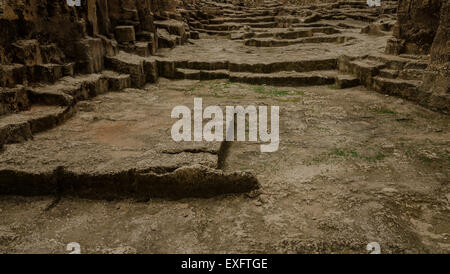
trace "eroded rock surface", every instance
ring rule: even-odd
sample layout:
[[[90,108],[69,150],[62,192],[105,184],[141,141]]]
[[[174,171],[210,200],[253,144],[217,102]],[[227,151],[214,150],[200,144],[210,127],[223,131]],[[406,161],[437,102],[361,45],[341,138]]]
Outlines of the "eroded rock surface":
[[[443,1],[439,0],[400,0],[398,6],[398,22],[394,32],[395,37],[400,40],[401,46],[398,53],[428,54],[439,26],[440,20],[441,9]]]
[[[436,109],[446,109],[448,104],[447,99],[450,93],[449,68],[450,53],[449,52],[449,1],[442,1],[400,0],[398,10],[398,21],[393,33],[396,38],[389,41],[386,50],[389,53],[397,54],[401,53],[431,55],[431,58],[427,60],[430,64],[423,73],[422,79],[421,91],[433,95],[427,99],[422,99],[428,101],[426,104],[431,106]]]

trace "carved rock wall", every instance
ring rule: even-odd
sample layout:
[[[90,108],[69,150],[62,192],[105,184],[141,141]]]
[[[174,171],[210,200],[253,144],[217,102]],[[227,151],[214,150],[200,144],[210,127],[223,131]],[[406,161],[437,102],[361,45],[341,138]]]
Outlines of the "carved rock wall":
[[[398,0],[398,21],[396,26],[394,29],[394,36],[398,39],[397,44],[394,49],[390,50],[390,53],[427,54],[429,53],[440,22],[440,18],[442,3],[448,0]]]
[[[448,0],[444,0],[441,7],[441,11],[439,25],[431,47],[431,61],[423,80],[423,89],[434,95],[431,99],[430,105],[436,106],[436,107],[441,109],[450,108],[447,104],[448,100],[450,97],[450,42],[449,38],[450,24],[450,3]]]
[[[85,50],[87,37],[100,38],[106,46],[103,50],[112,53],[111,48],[114,44],[114,28],[119,25],[129,25],[134,26],[136,32],[145,31],[156,32],[153,23],[155,14],[162,17],[167,12],[176,13],[176,1],[172,0],[81,0],[82,5],[78,7],[69,7],[66,0],[3,0],[2,12],[0,16],[0,64],[7,64],[16,63],[22,60],[23,54],[28,55],[28,62],[39,64],[48,61],[57,62],[55,61],[66,62],[72,60],[79,59],[79,54]],[[48,60],[41,57],[43,49],[50,55]],[[28,46],[22,48],[18,51],[16,50],[25,44]],[[80,41],[84,41],[84,45],[80,45]]]
[[[448,0],[444,0],[441,9],[440,22],[431,49],[431,58],[432,64],[437,65],[447,65],[448,70],[448,64],[450,61],[450,39],[449,41],[450,35],[450,3]]]

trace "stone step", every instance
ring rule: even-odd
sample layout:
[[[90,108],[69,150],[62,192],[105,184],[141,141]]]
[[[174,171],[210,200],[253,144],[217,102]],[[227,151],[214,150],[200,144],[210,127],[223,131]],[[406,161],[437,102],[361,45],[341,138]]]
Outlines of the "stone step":
[[[151,32],[147,31],[143,31],[136,33],[136,40],[139,41],[145,42],[152,41],[155,39],[155,34]]]
[[[385,69],[381,69],[379,72],[379,76],[385,78],[394,79],[398,77],[400,71],[392,69],[387,69],[387,68]]]
[[[386,67],[392,69],[399,70],[403,69],[406,64],[407,63],[411,61],[411,59],[409,59],[397,56],[384,54],[377,54],[375,55],[371,55],[367,56],[367,59],[370,60],[386,64]]]
[[[418,102],[423,101],[423,97],[424,98],[429,96],[424,92],[421,92],[419,89],[421,82],[416,80],[392,79],[377,76],[373,77],[372,88],[378,92],[390,95],[399,97],[413,101]]]
[[[197,28],[203,28],[203,24],[204,24],[197,20],[192,20],[194,19],[190,20],[189,25],[191,30]],[[205,23],[206,24],[209,24],[209,21],[206,20]]]
[[[175,20],[166,20],[162,21],[154,21],[154,25],[158,28],[161,29],[166,29],[170,34],[174,34],[180,36],[180,37],[184,37],[185,35],[185,26],[183,23],[183,22]]]
[[[359,14],[357,10],[355,14],[355,10],[351,10],[353,11],[345,12],[340,13],[347,18],[349,18],[355,20],[366,22],[373,22],[377,20],[378,18],[377,16],[373,15],[364,15],[360,13]]]
[[[314,71],[302,73],[297,72],[293,72],[281,71],[283,72],[269,73],[230,73],[230,77],[229,80],[233,82],[240,82],[250,84],[255,84],[259,85],[263,84],[277,86],[304,86],[327,85],[331,85],[335,83],[336,71]]]
[[[120,49],[126,52],[137,55],[143,57],[148,57],[152,55],[154,46],[153,42],[143,42],[139,41],[141,42],[137,42],[130,45],[122,45],[121,44]]]
[[[266,47],[283,47],[297,44],[316,43],[344,43],[355,38],[352,37],[339,35],[321,35],[319,36],[307,37],[303,38],[293,39],[284,39],[260,38],[253,38],[245,40],[245,46]]]
[[[109,87],[108,84],[108,79],[99,74],[90,74],[86,75],[79,75],[75,77],[65,77],[53,84],[36,86],[37,87],[27,87],[27,94],[33,104],[56,105],[71,105],[79,101],[86,100],[96,96],[107,92]]]
[[[370,86],[372,82],[372,78],[377,75],[378,75],[380,70],[386,67],[386,64],[380,62],[367,59],[359,60],[361,59],[356,59],[352,60],[346,56],[342,56],[338,58],[338,65],[339,71],[353,75],[360,79],[361,83],[367,86]]]
[[[275,14],[275,12],[270,10],[264,10],[266,11],[254,12],[248,12],[239,14],[231,13],[224,13],[224,16],[228,17],[237,18],[242,18],[257,17],[274,16]]]
[[[46,85],[42,85],[34,87],[25,87],[27,95],[31,104],[69,106],[74,104],[79,101],[86,100],[109,91],[118,91],[126,88],[131,87],[131,76],[127,74],[121,74],[111,71],[105,71],[98,74],[80,75],[73,77],[64,77],[54,84]]]
[[[238,32],[230,32],[229,36],[231,40],[241,40],[253,38],[255,35],[255,33],[253,32],[247,32],[242,31]]]
[[[131,86],[131,76],[128,74],[122,74],[112,71],[104,70],[106,71],[101,72],[102,76],[100,76],[108,81],[108,91],[120,91],[124,89],[132,87]]]
[[[53,83],[65,76],[70,76],[74,75],[75,71],[75,63],[59,64],[50,64],[44,64],[24,65],[20,64],[4,65],[0,65],[0,86],[6,87],[10,87],[10,88],[27,83],[34,83],[38,82],[49,83]]]
[[[210,24],[210,20],[214,19],[213,18],[211,19],[202,19],[197,22],[194,22],[194,26],[201,25]]]
[[[135,41],[136,39],[135,31],[135,27],[132,25],[123,25],[119,26],[116,26],[114,30],[115,32],[115,39],[120,43],[131,43]]]
[[[201,70],[185,69],[177,68],[176,71],[175,75],[175,79],[181,79],[202,80],[206,80],[225,79],[229,79],[230,77],[230,72],[227,70]]]
[[[407,69],[412,69],[423,70],[427,68],[428,67],[428,63],[427,61],[413,60],[406,64],[404,68]]]
[[[353,28],[361,28],[358,26],[354,26],[342,23],[338,23],[334,24],[330,23],[295,23],[297,24],[292,24],[291,27],[296,28],[322,28],[320,27],[327,28],[342,28],[346,29]]]
[[[236,24],[232,23],[234,24],[225,24],[207,25],[203,25],[203,28],[206,30],[211,31],[230,31],[237,30],[243,27],[244,26],[240,24]]]
[[[200,33],[197,31],[192,30],[188,32],[187,35],[189,39],[193,39],[196,40],[200,39]]]
[[[220,36],[230,36],[234,33],[236,33],[236,31],[217,31],[201,29],[195,29],[195,31],[198,31],[200,33],[204,33],[209,35]]]
[[[153,83],[157,81],[158,76],[156,60],[150,58],[146,58],[132,54],[121,51],[120,53],[114,56],[105,57],[105,67],[110,70],[115,71],[122,74],[126,74],[130,75],[131,81],[131,87],[137,88],[141,87],[146,83]]]
[[[43,82],[46,83],[54,83],[61,78],[65,76],[73,76],[75,72],[76,68],[74,63],[69,63],[67,64],[44,64],[32,66],[27,66],[27,79],[29,83]]]
[[[280,86],[302,86],[325,85],[333,84],[336,82],[337,72],[335,71],[314,71],[302,73],[289,71],[283,71],[275,73],[259,73],[237,72],[231,72],[227,70],[204,70],[184,69],[177,68],[174,79],[208,80],[223,79],[227,79],[233,82],[239,82],[251,84],[262,84]],[[343,85],[351,86],[350,76],[349,79],[346,83],[342,77]]]
[[[0,194],[31,195],[44,195],[53,194],[97,198],[164,198],[210,197],[222,194],[246,192],[259,187],[255,177],[249,173],[237,172],[225,172],[217,168],[223,156],[222,142],[175,142],[167,130],[174,123],[167,115],[176,104],[186,105],[193,99],[179,97],[165,98],[163,103],[159,100],[145,100],[141,91],[131,89],[125,94],[113,93],[101,97],[101,102],[85,102],[77,107],[79,111],[70,120],[49,131],[32,136],[33,126],[23,126],[25,134],[14,131],[5,135],[23,136],[34,139],[18,144],[4,144],[0,159]],[[140,141],[123,142],[123,138]]]
[[[36,39],[26,39],[22,40],[18,40],[12,43],[11,44],[11,49],[14,53],[12,57],[14,63],[19,63],[31,66],[38,64],[47,63],[45,59],[49,56],[47,54],[48,51],[41,52],[42,48],[38,40]],[[0,4],[1,7],[1,1]]]
[[[344,89],[354,87],[360,85],[360,80],[356,77],[348,75],[338,74],[335,78],[336,83],[336,87],[339,89]]]
[[[428,66],[428,61],[427,59],[423,60],[415,58],[410,57],[405,55],[403,56],[398,56],[383,54],[378,54],[374,55],[368,55],[367,59],[385,63],[387,67],[400,70],[401,69],[412,69],[423,70],[427,68]]]
[[[280,16],[276,16],[274,19],[276,23],[281,24],[286,24],[290,25],[298,23],[302,23],[302,19],[298,16],[286,15],[282,15]]]
[[[337,60],[333,58],[327,58],[323,59],[316,59],[292,61],[287,61],[267,63],[239,63],[224,61],[211,62],[209,61],[178,61],[158,60],[158,65],[161,76],[171,78],[170,76],[175,72],[175,68],[202,70],[227,70],[231,72],[269,73],[285,71],[306,72],[324,70],[335,70],[337,67]]]
[[[250,27],[253,28],[276,28],[278,25],[278,23],[274,22],[261,22],[259,23],[246,23],[245,25]]]
[[[152,51],[153,43],[149,42],[136,42],[135,45],[135,51],[137,55],[145,57],[152,55]]]
[[[7,114],[14,113],[20,111],[26,110],[30,108],[31,104],[25,89],[22,85],[22,87],[10,88],[0,88],[0,116]]]
[[[74,112],[73,106],[44,106],[34,105],[29,110],[3,116],[0,117],[0,148],[5,144],[22,142],[33,138],[33,134],[35,134],[52,128],[60,124],[72,116]]]
[[[194,158],[198,153],[190,155],[191,165],[186,164],[182,165],[178,163],[177,167],[170,169],[160,160],[157,165],[149,166],[146,171],[142,164],[133,162],[134,166],[141,164],[139,170],[133,167],[117,169],[109,159],[104,159],[101,163],[107,162],[107,169],[98,165],[99,161],[92,164],[94,168],[75,168],[80,157],[90,157],[80,152],[74,156],[73,164],[63,168],[55,167],[51,164],[44,164],[36,160],[38,168],[34,170],[25,168],[17,164],[11,166],[1,162],[0,171],[0,195],[17,195],[34,196],[52,195],[56,193],[61,196],[109,200],[131,198],[139,200],[146,200],[153,198],[175,200],[185,198],[210,198],[220,195],[242,193],[246,193],[256,190],[260,187],[256,176],[252,173],[240,171],[229,172],[199,164],[198,162],[202,163],[200,157]],[[157,155],[151,155],[152,160],[158,157],[170,164],[176,161]],[[61,157],[50,155],[51,163],[59,163]],[[46,154],[50,154],[50,148],[46,148]],[[123,161],[130,161],[126,157]],[[20,157],[24,156],[22,150]],[[140,162],[148,162],[144,159]],[[149,158],[148,152],[145,157]],[[13,157],[9,153],[8,157]]]
[[[25,65],[19,64],[12,64],[10,65],[0,65],[0,87],[7,87],[12,88],[20,84],[24,84],[26,81],[27,69]]]
[[[404,79],[407,80],[422,80],[425,72],[423,69],[408,69],[404,68],[406,69],[401,70],[398,76],[398,78]]]
[[[233,23],[249,23],[268,22],[273,22],[275,21],[275,17],[271,16],[256,16],[254,17],[248,17],[240,18],[226,17],[216,18],[209,20],[209,24],[214,24]]]
[[[317,33],[326,34],[328,35],[341,33],[341,31],[333,27],[314,27],[306,28],[302,27],[304,28],[289,30],[284,29],[281,31],[276,31],[257,33],[255,35],[256,38],[268,38],[273,37],[279,39],[295,39],[299,38],[310,37]]]
[[[333,3],[331,7],[336,8],[340,8],[346,6],[354,7],[358,7],[367,8],[367,1],[362,0],[360,1],[341,1],[337,3]]]
[[[78,43],[76,43],[77,52],[78,54],[76,60],[75,73],[85,74],[98,73],[104,69],[104,58],[105,54],[109,56],[110,55],[114,55],[118,53],[119,49],[117,42],[115,40],[111,40],[105,37],[99,35],[99,38],[94,38],[90,37],[84,38]]]
[[[158,29],[157,32],[158,47],[161,48],[173,48],[178,45],[182,45],[183,44],[185,39],[182,37],[177,35],[171,34],[165,29]]]
[[[33,134],[55,127],[72,116],[74,112],[74,106],[77,101],[85,100],[109,91],[118,91],[130,87],[131,80],[129,75],[125,75],[110,71],[105,71],[100,74],[81,75],[74,77],[65,77],[54,84],[22,88],[24,94],[18,95],[19,90],[16,91],[16,97],[21,97],[22,106],[27,105],[26,110],[16,106],[15,112],[0,116],[0,145],[11,143],[21,142],[32,138]],[[13,100],[9,99],[10,103],[10,108]],[[4,95],[5,92],[1,92],[0,95]]]

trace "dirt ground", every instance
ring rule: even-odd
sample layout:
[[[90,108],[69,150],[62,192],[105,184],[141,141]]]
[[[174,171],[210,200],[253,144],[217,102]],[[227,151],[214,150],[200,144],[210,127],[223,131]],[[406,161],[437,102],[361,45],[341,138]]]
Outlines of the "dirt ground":
[[[130,199],[109,201],[73,198],[0,196],[0,253],[68,253],[65,246],[71,242],[79,242],[82,253],[321,253],[366,253],[366,246],[370,241],[380,243],[382,253],[446,253],[450,252],[449,187],[450,156],[449,147],[449,118],[400,99],[379,94],[360,87],[338,90],[332,86],[292,87],[255,86],[219,80],[210,81],[181,80],[177,81],[161,79],[158,84],[149,85],[143,90],[129,90],[125,93],[109,93],[82,104],[84,109],[97,104],[99,109],[105,109],[122,99],[135,104],[135,113],[152,105],[155,100],[173,100],[177,103],[192,104],[194,97],[202,97],[205,105],[280,105],[280,150],[274,153],[260,153],[259,143],[235,142],[231,147],[225,165],[225,170],[242,170],[254,172],[262,187],[252,193],[224,195],[212,198],[187,198],[179,200],[152,199],[148,201],[138,201]],[[97,119],[88,119],[88,124],[105,122],[106,114],[102,111]],[[126,119],[125,110],[115,109],[116,120]],[[86,116],[88,112],[81,110],[70,122]],[[121,139],[129,145],[137,140]]]
[[[108,59],[117,63],[116,71],[139,86],[136,80],[146,81],[148,64],[158,66],[159,71],[151,70],[153,77],[162,76],[157,83],[84,98],[75,105],[73,117],[53,128],[15,143],[6,143],[0,153],[0,180],[12,173],[6,180],[13,191],[37,178],[41,186],[55,187],[58,183],[50,180],[52,172],[63,166],[67,174],[75,174],[72,184],[89,188],[89,180],[117,181],[115,192],[120,197],[109,197],[107,188],[102,192],[41,196],[22,196],[0,195],[0,253],[69,253],[66,246],[72,242],[79,243],[83,253],[368,253],[366,246],[372,242],[380,243],[381,253],[450,253],[450,117],[401,98],[378,93],[361,85],[340,89],[335,85],[323,84],[343,74],[338,61],[341,56],[356,58],[352,64],[358,75],[343,75],[362,84],[384,68],[383,80],[387,87],[407,87],[399,94],[407,98],[427,65],[427,56],[393,56],[384,54],[388,39],[392,38],[393,14],[381,15],[388,30],[370,34],[360,31],[370,23],[344,15],[354,15],[353,8],[343,7],[336,18],[294,23],[284,27],[262,27],[266,22],[237,30],[227,27],[242,19],[250,22],[267,16],[226,12],[234,17],[230,22],[205,24],[198,40],[170,49],[159,50],[155,56],[144,57],[124,52]],[[280,106],[280,143],[278,152],[262,153],[259,142],[232,142],[224,155],[221,143],[195,142],[174,143],[171,137],[171,112],[174,106],[184,105],[192,108],[195,98],[203,98],[203,106]],[[120,192],[124,180],[128,185],[136,170],[155,172],[154,177],[191,165],[204,166],[219,178],[236,178],[234,193],[183,199],[139,197]],[[292,79],[290,86],[252,85],[246,79],[277,82]],[[257,189],[244,192],[247,174],[252,174],[260,182]],[[60,113],[62,107],[33,105],[28,113],[51,110]],[[397,64],[412,65],[406,72],[407,79],[396,78]],[[62,93],[60,85],[43,85],[42,90]],[[216,30],[226,34],[223,38],[204,34]],[[234,40],[235,36],[252,34],[254,38]],[[226,75],[226,79],[208,80],[218,75]],[[324,85],[311,86],[315,78]],[[92,74],[86,78],[102,78]]]

